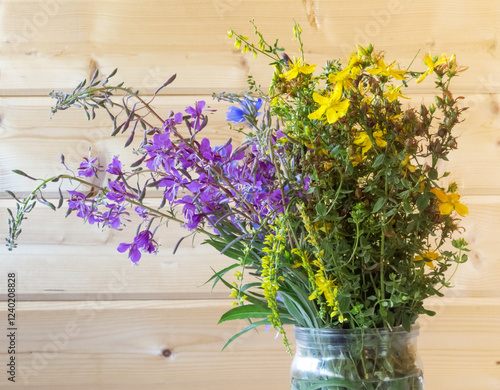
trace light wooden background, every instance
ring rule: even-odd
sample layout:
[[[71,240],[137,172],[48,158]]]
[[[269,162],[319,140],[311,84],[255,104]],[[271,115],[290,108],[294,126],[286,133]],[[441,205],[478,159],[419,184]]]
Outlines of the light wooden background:
[[[8,188],[24,195],[33,183],[10,173],[15,167],[40,177],[60,171],[58,153],[65,153],[68,164],[77,164],[91,146],[106,165],[125,139],[111,139],[105,114],[89,124],[80,111],[65,111],[50,120],[49,90],[69,90],[97,69],[105,73],[119,67],[117,78],[148,94],[175,72],[178,80],[157,100],[158,108],[179,110],[218,91],[239,91],[245,88],[246,75],[253,74],[264,86],[271,71],[264,58],[256,60],[235,50],[225,34],[229,27],[251,36],[249,20],[252,16],[268,38],[278,37],[291,56],[298,52],[290,38],[294,18],[302,25],[308,61],[321,65],[329,58],[345,57],[355,45],[371,42],[391,58],[408,64],[417,51],[456,54],[460,63],[471,68],[455,82],[455,93],[466,97],[466,121],[459,126],[459,147],[448,163],[471,214],[463,222],[473,251],[469,262],[460,269],[455,279],[456,288],[448,291],[446,298],[428,303],[439,315],[423,320],[419,345],[425,368],[426,390],[500,390],[500,251],[498,222],[500,218],[500,2],[488,0],[459,0],[429,1],[251,0],[176,1],[168,0],[0,0],[0,235],[7,235],[6,208],[15,205],[3,191]],[[171,249],[183,232],[178,227],[161,233],[161,254],[143,257],[139,267],[131,267],[128,259],[114,250],[120,242],[130,242],[135,227],[120,233],[84,226],[80,220],[40,207],[25,222],[20,247],[12,253],[0,248],[0,295],[5,301],[7,272],[16,272],[18,305],[17,384],[8,383],[6,371],[7,315],[5,303],[0,307],[0,385],[1,389],[174,389],[287,389],[290,359],[273,332],[247,335],[221,354],[220,348],[243,323],[217,325],[218,317],[230,306],[226,291],[201,285],[211,274],[210,267],[222,268],[227,260],[205,246],[185,244],[174,257]],[[214,116],[206,134],[215,142],[223,142],[228,135],[222,111]],[[408,91],[414,104],[431,99],[431,82]],[[413,68],[425,69],[419,58]]]

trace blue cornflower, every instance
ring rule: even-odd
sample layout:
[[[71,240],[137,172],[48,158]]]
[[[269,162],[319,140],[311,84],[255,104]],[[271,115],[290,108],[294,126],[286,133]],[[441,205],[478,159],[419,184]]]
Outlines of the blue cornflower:
[[[246,121],[250,118],[255,118],[260,115],[259,110],[263,104],[263,100],[259,98],[257,99],[250,99],[246,97],[239,101],[240,108],[236,106],[230,106],[226,114],[226,121],[230,121],[236,123],[240,123]]]

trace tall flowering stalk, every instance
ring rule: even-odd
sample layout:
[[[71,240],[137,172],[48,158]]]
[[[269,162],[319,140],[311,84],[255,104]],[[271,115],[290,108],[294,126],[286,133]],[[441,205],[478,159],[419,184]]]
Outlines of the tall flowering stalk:
[[[56,206],[42,197],[46,183],[68,181],[79,187],[88,186],[88,192],[76,187],[67,193],[69,211],[97,226],[121,229],[128,220],[130,207],[142,219],[134,237],[117,248],[137,264],[145,253],[158,252],[157,238],[169,222],[180,223],[192,234],[204,234],[208,243],[229,258],[230,265],[214,274],[210,281],[227,285],[237,302],[220,320],[248,319],[250,324],[232,339],[260,325],[273,325],[287,342],[283,326],[289,324],[317,328],[389,328],[401,325],[408,331],[419,315],[435,314],[424,307],[424,300],[450,286],[447,270],[467,260],[467,242],[452,237],[460,230],[460,217],[468,213],[453,182],[445,188],[442,183],[449,173],[441,171],[439,163],[458,145],[453,130],[463,112],[449,88],[451,80],[465,69],[458,66],[455,57],[424,57],[425,71],[416,72],[389,60],[371,46],[357,48],[345,61],[331,60],[321,69],[305,60],[299,25],[294,25],[294,36],[300,46],[300,56],[293,60],[275,43],[269,45],[255,26],[256,44],[245,36],[229,31],[237,49],[270,58],[275,71],[267,93],[249,77],[249,91],[240,94],[220,93],[213,97],[232,103],[226,116],[232,130],[246,133],[246,141],[235,147],[230,139],[218,147],[202,136],[213,110],[202,100],[180,112],[159,113],[133,89],[109,84],[111,75],[100,80],[97,72],[88,84],[84,81],[71,93],[52,92],[57,102],[52,112],[78,106],[93,120],[96,110],[106,110],[113,123],[112,134],[130,134],[125,146],[133,145],[138,160],[127,169],[116,155],[106,169],[93,156],[86,157],[75,173],[62,162],[67,172],[43,180],[25,200],[18,199],[17,213],[10,211],[8,249],[15,248],[22,221],[38,201],[54,209],[63,207],[64,193]],[[403,88],[432,75],[438,92],[433,105],[404,106]],[[175,75],[154,93],[174,82]],[[159,198],[149,196],[153,189],[161,194]],[[96,176],[102,181],[99,185],[91,181]],[[234,270],[236,280],[229,280]],[[15,172],[36,180],[23,172]]]

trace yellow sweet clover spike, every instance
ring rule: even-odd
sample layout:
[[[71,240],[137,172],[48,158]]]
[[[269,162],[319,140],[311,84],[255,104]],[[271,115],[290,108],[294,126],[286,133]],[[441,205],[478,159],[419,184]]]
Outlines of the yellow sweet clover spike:
[[[231,30],[229,30],[227,36],[229,39],[233,37],[234,32],[231,28]]]
[[[298,40],[300,33],[302,33],[303,30],[301,28],[298,24],[295,24],[293,28],[293,32],[294,38],[292,39],[297,40]]]
[[[270,226],[273,230],[275,234],[269,234],[265,236],[264,247],[263,251],[267,254],[261,258],[262,269],[261,274],[262,279],[261,286],[263,290],[263,294],[272,313],[268,318],[271,324],[279,333],[283,335],[283,341],[289,351],[290,344],[286,336],[280,317],[278,310],[277,296],[279,287],[278,280],[280,280],[277,274],[280,264],[280,256],[285,248],[285,227],[282,221],[283,215],[279,215],[274,225]]]

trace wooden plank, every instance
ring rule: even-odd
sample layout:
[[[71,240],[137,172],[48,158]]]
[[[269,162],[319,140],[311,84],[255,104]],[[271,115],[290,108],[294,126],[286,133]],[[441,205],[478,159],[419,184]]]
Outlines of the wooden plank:
[[[356,2],[356,10],[363,9],[355,18],[345,18],[356,11],[350,3],[338,4],[323,0],[297,2],[277,1],[271,3],[261,0],[246,3],[223,0],[200,2],[191,0],[182,3],[153,0],[138,3],[131,0],[121,1],[118,8],[115,1],[98,1],[52,0],[41,3],[34,0],[9,0],[2,3],[4,19],[0,32],[4,44],[2,48],[0,88],[2,95],[44,95],[51,89],[71,88],[76,80],[89,75],[96,67],[107,73],[117,66],[123,70],[127,82],[152,92],[155,87],[146,85],[159,73],[168,75],[179,71],[180,82],[164,93],[209,93],[217,89],[237,91],[244,88],[246,76],[252,72],[258,81],[266,83],[270,70],[265,59],[255,62],[248,55],[239,55],[225,35],[230,27],[248,35],[253,34],[248,19],[252,16],[272,43],[276,37],[294,56],[298,49],[290,40],[293,20],[297,20],[304,28],[303,36],[309,61],[322,65],[326,59],[344,57],[358,44],[372,43],[381,50],[387,50],[388,56],[408,65],[417,52],[456,53],[462,64],[469,66],[471,70],[458,80],[459,89],[471,93],[499,90],[500,74],[495,62],[498,58],[497,36],[499,32],[500,13],[498,4],[483,0],[472,3],[465,1],[442,1],[439,7],[429,0],[416,3],[408,0],[392,0],[383,7],[367,0]],[[433,85],[429,84],[418,88],[427,92]],[[418,61],[414,69],[421,69],[423,65]],[[430,8],[434,16],[427,16]]]
[[[4,189],[13,189],[23,194],[31,190],[33,182],[11,173],[12,169],[20,169],[37,177],[44,177],[64,171],[59,162],[59,153],[64,153],[68,165],[76,168],[92,146],[93,153],[99,156],[101,163],[106,167],[115,153],[126,159],[124,163],[132,163],[136,157],[122,148],[129,134],[112,138],[108,136],[111,132],[109,116],[101,111],[94,121],[87,121],[82,111],[76,109],[60,112],[50,120],[50,108],[53,102],[50,98],[10,98],[0,98],[0,160],[0,198],[5,196]],[[464,105],[471,108],[464,112],[464,122],[457,126],[458,148],[450,154],[446,168],[453,174],[447,179],[458,183],[462,195],[500,195],[500,139],[499,116],[500,94],[489,95],[466,95]],[[225,119],[226,103],[214,101],[207,95],[177,97],[171,96],[160,96],[155,102],[157,111],[166,117],[170,110],[181,111],[198,100],[205,100],[216,112],[210,115],[209,125],[200,136],[208,137],[213,145],[222,145],[230,136],[237,146],[243,139],[242,135],[230,130]],[[423,102],[430,104],[434,97],[430,95],[409,94],[412,98],[410,105],[418,106]],[[46,196],[57,196],[57,191]]]
[[[113,294],[113,299],[202,299],[227,297],[228,291],[221,286],[210,295],[210,286],[198,287],[212,275],[211,266],[218,271],[230,264],[230,260],[205,245],[199,245],[200,238],[192,247],[190,239],[185,239],[176,255],[171,254],[178,239],[186,234],[185,230],[173,224],[167,229],[160,229],[155,238],[160,244],[160,253],[156,256],[144,254],[139,267],[131,267],[126,255],[118,253],[116,249],[120,242],[131,242],[136,229],[137,218],[128,224],[128,229],[122,232],[108,230],[103,232],[95,226],[83,226],[82,221],[74,216],[64,219],[64,211],[57,213],[40,205],[24,222],[19,248],[9,253],[5,247],[0,248],[1,267],[18,273],[22,287],[19,291],[23,299],[54,300],[74,300],[91,298],[106,292],[109,284],[119,283],[121,288]],[[455,288],[442,290],[451,298],[469,297],[474,298],[500,297],[500,260],[498,246],[498,221],[500,217],[500,197],[471,196],[464,199],[464,203],[468,205],[470,213],[462,222],[467,231],[462,235],[471,245],[470,261],[461,265],[452,282]],[[7,234],[7,201],[1,201],[0,206],[0,237]],[[0,297],[5,297],[6,287],[0,283]]]
[[[131,388],[214,389],[274,389],[287,387],[291,357],[286,354],[280,339],[274,339],[275,332],[251,332],[239,339],[224,352],[219,352],[227,339],[244,325],[243,321],[216,325],[218,318],[228,307],[229,301],[101,301],[76,302],[18,302],[17,387],[21,389],[41,388],[62,389],[106,389]],[[426,389],[437,390],[448,388],[459,390],[481,389],[496,390],[500,381],[500,375],[497,364],[500,347],[500,303],[498,299],[459,299],[438,307],[438,315],[422,324],[419,339],[419,350],[425,366]],[[0,361],[6,361],[6,353],[3,348],[0,352]],[[6,309],[2,307],[0,314],[2,318],[6,317]],[[287,327],[289,336],[293,342],[292,330]]]

